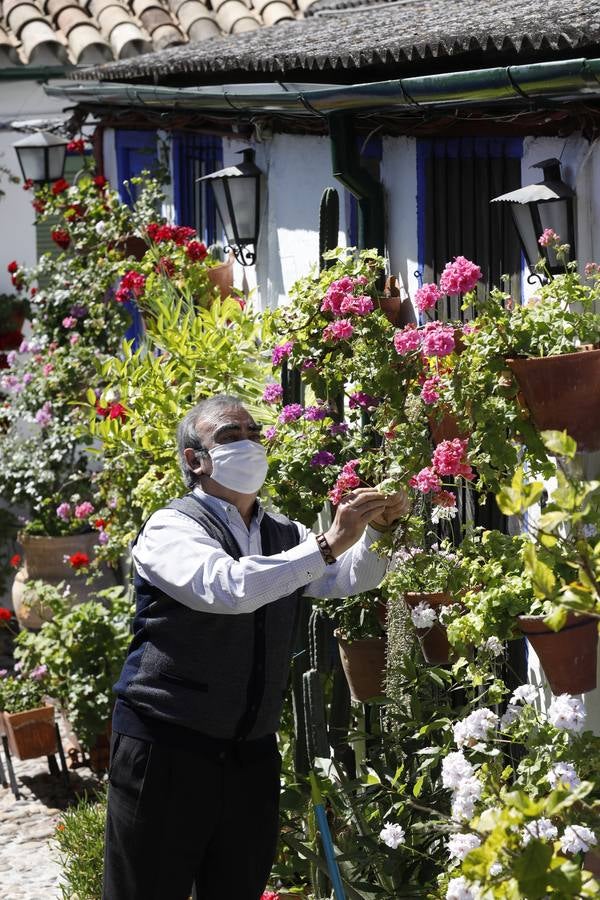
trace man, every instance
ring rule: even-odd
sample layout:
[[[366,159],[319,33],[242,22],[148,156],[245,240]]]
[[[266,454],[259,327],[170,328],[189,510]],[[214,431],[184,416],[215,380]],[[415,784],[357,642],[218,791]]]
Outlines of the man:
[[[386,497],[373,489],[356,489],[344,498],[327,533],[316,536],[300,524],[264,511],[257,499],[268,469],[259,427],[238,398],[220,395],[198,404],[178,426],[178,446],[183,475],[191,493],[150,516],[134,546],[136,606],[133,642],[116,690],[105,856],[104,900],[187,900],[194,882],[199,900],[260,900],[277,848],[280,760],[275,737],[286,687],[299,597],[343,597],[376,587],[385,573],[386,561],[368,549],[378,533],[405,512],[405,495]]]

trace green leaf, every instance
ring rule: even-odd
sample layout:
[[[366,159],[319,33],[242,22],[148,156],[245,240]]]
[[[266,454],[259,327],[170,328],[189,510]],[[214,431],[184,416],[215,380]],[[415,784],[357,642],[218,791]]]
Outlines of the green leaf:
[[[547,873],[553,854],[553,849],[552,845],[533,839],[521,854],[513,863],[513,871],[524,897],[530,900],[538,900],[546,895]]]
[[[546,450],[555,455],[566,457],[572,459],[576,453],[577,445],[575,441],[568,435],[566,431],[561,431],[547,430],[540,433]]]
[[[559,607],[544,619],[544,623],[555,632],[558,632],[565,625],[568,613],[564,607]]]
[[[413,794],[416,799],[421,795],[423,787],[425,780],[425,776],[423,775],[416,779],[413,789]]]

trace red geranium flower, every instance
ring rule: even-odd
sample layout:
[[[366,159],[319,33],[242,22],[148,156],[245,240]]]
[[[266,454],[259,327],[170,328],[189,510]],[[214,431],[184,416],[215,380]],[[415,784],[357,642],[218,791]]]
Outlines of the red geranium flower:
[[[108,183],[108,181],[104,175],[98,175],[93,178],[93,184],[99,189],[103,189]]]
[[[193,240],[186,244],[185,250],[186,254],[191,261],[203,261],[207,255],[207,249],[205,244],[196,240]]]
[[[85,143],[84,139],[75,139],[67,143],[67,152],[74,152],[83,153],[85,148]]]
[[[12,260],[7,266],[7,271],[12,274],[13,274],[18,271],[19,266],[16,260]]]
[[[77,569],[89,565],[90,561],[89,557],[86,553],[80,552],[76,552],[68,557],[68,561],[72,568]]]
[[[99,519],[94,520],[94,527],[100,529],[105,528],[106,524],[106,520],[102,518],[97,518]]]
[[[125,407],[119,402],[112,402],[106,407],[96,406],[96,413],[101,417],[113,420],[118,418],[121,422],[125,422],[127,418],[127,412]]]
[[[68,232],[64,229],[58,228],[60,229],[53,229],[51,232],[51,238],[61,249],[66,250],[70,243],[70,236]]]
[[[34,209],[38,214],[42,214],[45,208],[45,204],[43,200],[39,199],[35,199],[31,202]]]
[[[14,568],[18,568],[21,564],[22,558],[20,554],[14,554],[10,559],[10,566]]]
[[[0,622],[5,621],[7,622],[11,619],[12,615],[11,611],[3,607],[0,607]]]
[[[173,261],[167,257],[161,257],[156,265],[155,270],[157,273],[162,274],[168,277],[172,277],[175,272],[175,265]]]
[[[34,185],[34,183],[32,179],[26,179],[22,186],[24,191],[25,190],[30,190]]]
[[[69,188],[69,184],[67,180],[62,178],[54,182],[52,186],[52,194],[56,196],[62,193]]]
[[[177,226],[173,228],[172,238],[176,245],[182,245],[196,235],[196,231],[193,227],[187,226]]]

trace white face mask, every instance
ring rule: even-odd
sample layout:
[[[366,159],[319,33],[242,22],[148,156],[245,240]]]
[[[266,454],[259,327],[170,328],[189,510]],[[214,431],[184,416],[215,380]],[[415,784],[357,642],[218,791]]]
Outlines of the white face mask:
[[[230,443],[217,445],[208,451],[213,465],[213,470],[210,477],[220,485],[237,492],[245,494],[253,494],[258,492],[264,483],[268,468],[267,458],[265,448],[254,440],[240,440]]]

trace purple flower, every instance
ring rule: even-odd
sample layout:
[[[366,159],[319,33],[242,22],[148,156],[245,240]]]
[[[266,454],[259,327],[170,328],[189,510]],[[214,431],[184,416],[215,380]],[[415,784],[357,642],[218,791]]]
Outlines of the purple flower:
[[[71,505],[67,502],[62,502],[56,509],[56,514],[61,520],[66,521],[70,520],[71,514]]]
[[[31,679],[38,681],[42,680],[46,676],[48,669],[45,664],[41,664],[32,670],[30,674]]]
[[[280,365],[284,358],[288,357],[292,351],[293,345],[293,341],[288,341],[280,345],[275,346],[272,351],[272,365],[276,366]]]
[[[0,678],[3,678],[7,676],[8,674],[8,670],[4,668],[2,669],[0,669]]]
[[[279,384],[273,383],[267,385],[263,391],[262,400],[267,403],[277,403],[282,399],[283,393],[283,387]]]
[[[349,404],[349,409],[360,408],[372,408],[376,407],[380,404],[381,400],[363,391],[359,391],[350,395]]]
[[[69,311],[71,315],[77,318],[85,318],[88,314],[88,310],[86,306],[82,304],[74,304]]]
[[[301,368],[303,370],[307,370],[312,369],[316,367],[316,361],[313,359],[307,359],[302,363]]]
[[[33,379],[33,374],[29,372],[25,372],[22,379],[23,385],[26,385],[30,383]]]
[[[277,434],[277,430],[275,426],[270,426],[265,430],[264,435],[265,439],[269,441],[273,440]]]
[[[347,432],[349,427],[347,423],[337,423],[329,426],[328,428],[329,432],[333,435],[344,434]]]
[[[278,418],[279,421],[283,424],[289,423],[297,420],[303,415],[304,409],[301,404],[289,404],[284,406]]]
[[[306,407],[304,414],[304,418],[309,421],[319,421],[323,419],[329,415],[329,411],[328,407],[324,405],[318,406]]]
[[[6,360],[8,367],[12,367],[16,361],[18,355],[17,351],[13,350],[7,354],[6,359]]]
[[[29,343],[28,341],[24,339],[21,343],[18,349],[19,354],[20,353],[24,353],[29,351],[30,347]]]
[[[314,454],[314,455],[310,461],[310,466],[324,466],[329,465],[335,462],[335,455],[329,451],[323,450]]]
[[[103,530],[101,530],[98,535],[98,543],[101,545],[105,545],[109,540],[109,536],[107,532]]]
[[[40,409],[36,412],[35,417],[35,421],[43,428],[50,424],[53,418],[52,413],[52,409],[50,401],[46,401]]]

